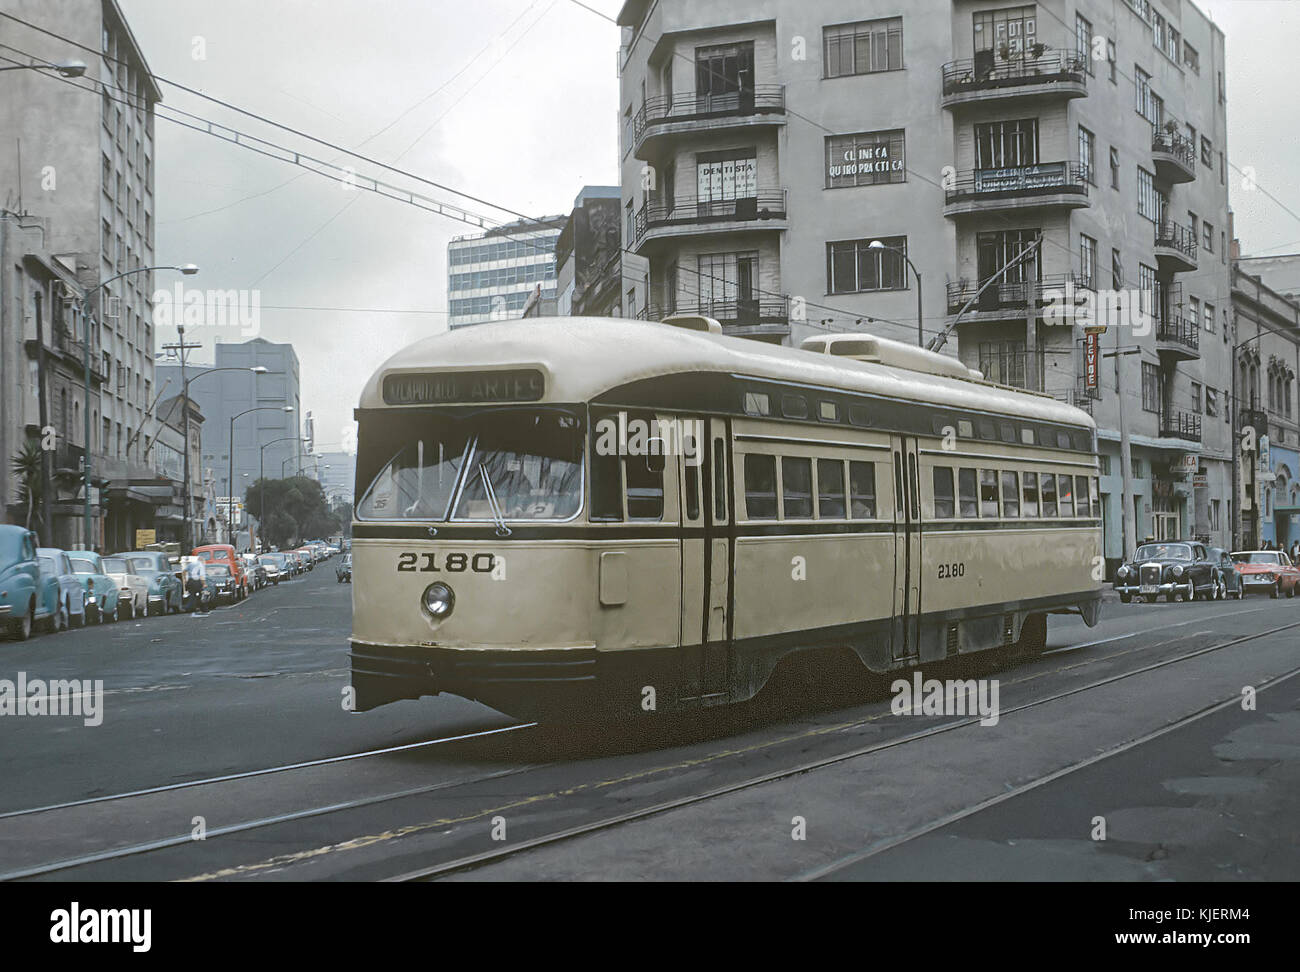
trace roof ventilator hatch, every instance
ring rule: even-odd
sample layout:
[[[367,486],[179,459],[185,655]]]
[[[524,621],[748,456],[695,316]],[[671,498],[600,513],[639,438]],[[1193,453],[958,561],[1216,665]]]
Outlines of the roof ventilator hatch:
[[[964,365],[956,358],[882,337],[847,334],[808,337],[800,345],[802,350],[826,354],[928,374],[965,379],[983,380],[982,373]]]

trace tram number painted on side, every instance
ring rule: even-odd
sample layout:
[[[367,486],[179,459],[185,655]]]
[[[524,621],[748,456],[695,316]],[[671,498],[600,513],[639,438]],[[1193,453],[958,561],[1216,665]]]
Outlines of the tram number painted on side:
[[[959,578],[964,576],[965,566],[964,562],[954,562],[956,563],[942,564],[938,565],[938,579],[950,579]]]
[[[462,572],[491,573],[495,566],[495,555],[490,553],[477,553],[472,555],[458,552],[447,553],[439,564],[439,554],[435,552],[404,552],[399,555],[397,570],[401,572]]]

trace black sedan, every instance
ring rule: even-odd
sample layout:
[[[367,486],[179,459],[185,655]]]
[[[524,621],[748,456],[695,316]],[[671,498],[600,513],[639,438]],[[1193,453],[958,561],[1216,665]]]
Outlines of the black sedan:
[[[1129,603],[1136,595],[1153,604],[1162,593],[1170,603],[1180,599],[1187,603],[1197,598],[1214,599],[1218,594],[1221,582],[1218,577],[1219,565],[1211,560],[1206,546],[1196,541],[1150,542],[1139,547],[1132,560],[1117,569],[1115,588],[1122,602]]]
[[[1207,549],[1210,561],[1218,566],[1217,571],[1221,587],[1220,598],[1231,597],[1235,599],[1242,599],[1244,591],[1242,577],[1228,551],[1221,548],[1211,547]]]

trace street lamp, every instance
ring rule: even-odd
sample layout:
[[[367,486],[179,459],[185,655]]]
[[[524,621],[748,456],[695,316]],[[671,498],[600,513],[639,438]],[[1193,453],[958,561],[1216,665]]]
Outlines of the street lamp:
[[[83,466],[84,496],[83,515],[86,549],[95,549],[92,540],[90,494],[92,478],[90,371],[90,336],[91,304],[93,295],[115,281],[129,275],[164,270],[174,270],[186,275],[196,274],[199,268],[192,264],[135,268],[118,273],[95,286],[85,289],[82,294],[83,324],[83,361],[85,433],[85,444]]]
[[[260,447],[259,464],[259,530],[264,523],[265,503],[265,477],[264,464],[265,450],[270,446],[287,441],[301,441],[298,436],[285,436],[265,443]],[[283,477],[283,466],[286,458],[282,463],[282,479]]]
[[[921,274],[903,248],[885,244],[880,240],[872,240],[868,248],[874,250],[890,250],[900,255],[906,262],[916,277],[917,289],[917,312],[918,346],[925,347],[922,310],[922,279]]]
[[[70,59],[57,62],[48,62],[26,65],[15,65],[0,67],[0,72],[16,70],[53,70],[65,78],[75,78],[83,76],[88,68],[83,61]]]
[[[286,405],[282,406],[264,406],[251,408],[238,413],[231,417],[228,445],[229,459],[228,476],[230,484],[230,492],[228,496],[228,520],[233,528],[233,490],[234,484],[233,475],[234,427],[235,421],[244,415],[266,410],[275,411],[280,411],[286,414],[291,414],[295,410],[293,406]]]
[[[185,359],[186,353],[184,337],[184,324],[177,326],[179,336],[181,377],[182,381],[184,453],[184,478],[182,490],[186,546],[192,546],[194,538],[192,528],[191,504],[189,492],[190,480],[190,472],[188,394],[189,385],[208,374],[223,371],[247,371],[257,375],[268,374],[268,369],[260,365],[247,368],[239,367],[224,367],[208,369],[199,374],[187,379],[185,373]]]
[[[292,455],[283,460],[282,461],[281,479],[285,478],[285,466],[289,461],[300,460],[301,456],[301,451],[299,450]],[[299,438],[299,444],[305,443],[308,440]]]

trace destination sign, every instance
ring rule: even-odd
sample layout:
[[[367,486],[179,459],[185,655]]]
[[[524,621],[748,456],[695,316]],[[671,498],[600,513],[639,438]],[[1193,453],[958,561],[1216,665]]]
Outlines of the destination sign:
[[[545,392],[545,382],[542,373],[536,370],[512,370],[507,371],[388,375],[383,381],[383,396],[385,403],[391,405],[435,405],[539,401]]]

